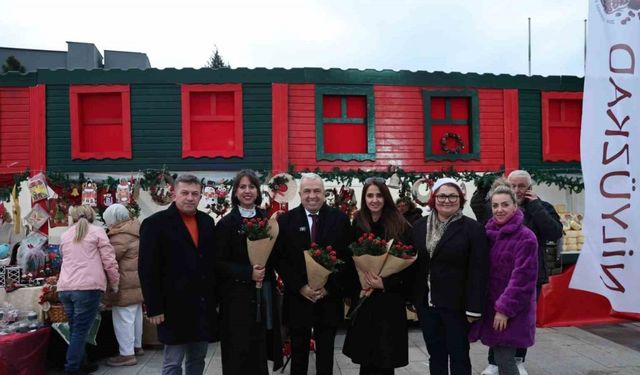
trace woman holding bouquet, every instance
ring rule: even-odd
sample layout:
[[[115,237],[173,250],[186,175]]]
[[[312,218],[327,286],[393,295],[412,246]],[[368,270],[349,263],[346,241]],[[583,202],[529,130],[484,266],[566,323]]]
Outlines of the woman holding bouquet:
[[[488,241],[484,229],[480,223],[463,215],[462,211],[465,201],[464,193],[460,185],[452,178],[441,178],[434,183],[428,204],[432,211],[428,216],[422,218],[415,223],[412,233],[412,240],[418,253],[418,259],[414,265],[415,277],[412,301],[417,311],[429,355],[429,366],[431,375],[470,375],[472,370],[469,354],[470,345],[467,337],[470,323],[480,318],[485,304],[488,275]]]
[[[221,322],[220,327],[221,350],[223,374],[228,375],[258,374],[268,374],[267,360],[274,361],[273,371],[282,367],[280,327],[278,305],[276,298],[275,275],[270,260],[265,267],[257,265],[252,266],[248,257],[246,236],[243,232],[244,219],[264,218],[265,214],[258,208],[262,199],[259,189],[260,183],[255,173],[250,170],[242,170],[235,177],[231,193],[233,207],[230,213],[220,220],[216,228],[217,245],[216,250],[216,274],[219,279],[220,311]],[[256,293],[256,286],[259,282],[263,285],[260,293]],[[257,295],[261,295],[261,301],[257,301]]]
[[[384,278],[368,271],[364,276],[373,292],[362,304],[353,318],[344,342],[343,353],[355,363],[360,364],[360,374],[394,374],[394,368],[406,366],[408,362],[408,337],[406,320],[405,293],[409,287],[409,269],[400,272]],[[396,207],[383,178],[370,178],[365,180],[361,200],[363,204],[353,223],[354,241],[361,237],[364,233],[372,233],[381,239],[399,241],[406,244],[410,234],[410,226]]]

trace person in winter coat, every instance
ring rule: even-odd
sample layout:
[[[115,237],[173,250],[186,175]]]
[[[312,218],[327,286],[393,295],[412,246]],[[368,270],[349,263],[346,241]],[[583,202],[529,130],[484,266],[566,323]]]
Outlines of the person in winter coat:
[[[410,224],[412,224],[421,218],[423,213],[422,209],[418,208],[411,198],[407,196],[396,199],[396,206],[399,211]]]
[[[408,336],[405,298],[411,282],[409,268],[398,273],[384,278],[372,273],[366,273],[366,279],[374,290],[372,294],[364,300],[347,332],[342,352],[355,363],[360,364],[360,375],[393,374],[395,368],[406,366],[408,362]],[[399,241],[409,245],[410,225],[404,218],[393,203],[389,189],[382,178],[374,177],[365,180],[361,200],[363,204],[353,223],[353,242],[365,233],[371,233],[383,239]]]
[[[279,301],[277,297],[275,273],[272,266],[272,260],[276,254],[272,252],[266,267],[257,265],[252,266],[249,259],[245,234],[239,233],[244,219],[265,218],[265,213],[259,209],[262,199],[259,189],[260,183],[255,173],[250,170],[242,170],[235,177],[231,193],[233,209],[219,221],[216,227],[217,250],[215,258],[215,268],[219,281],[220,311],[220,331],[222,362],[222,371],[224,375],[269,374],[267,360],[272,360],[274,373],[283,365],[281,345]],[[262,282],[261,301],[258,305],[256,289],[256,282]],[[260,305],[260,316],[256,311]]]
[[[119,355],[111,358],[106,363],[110,366],[128,366],[137,364],[135,356],[142,355],[142,327],[143,323],[142,304],[143,300],[138,271],[139,237],[140,222],[131,218],[128,209],[120,204],[111,204],[103,214],[103,219],[108,228],[108,237],[115,251],[119,269],[120,279],[118,294],[107,293],[104,298],[105,304],[112,306],[112,318],[115,335],[119,345]]]
[[[414,290],[412,296],[412,301],[417,311],[429,355],[429,366],[431,375],[470,375],[472,371],[469,353],[470,347],[468,339],[469,324],[481,317],[486,299],[486,289],[488,277],[488,241],[481,223],[463,215],[462,210],[466,200],[460,185],[452,178],[440,178],[434,183],[428,205],[433,211],[415,223],[412,232],[412,243],[416,249],[418,257],[412,267],[415,271]]]
[[[560,219],[553,206],[540,198],[533,188],[533,182],[529,172],[522,170],[514,170],[508,175],[507,182],[515,194],[517,203],[524,216],[524,225],[533,231],[537,239],[538,259],[538,267],[536,296],[539,297],[542,286],[548,282],[548,271],[545,260],[546,242],[551,241],[556,241],[561,238],[563,234]],[[471,206],[479,222],[485,225],[492,215],[490,202],[487,198],[488,194],[487,187],[477,189],[471,200]],[[518,348],[516,355],[520,375],[528,375],[524,366],[527,350],[526,348]],[[480,374],[485,375],[495,375],[499,373],[493,357],[493,351],[489,349],[488,358],[489,366]]]
[[[488,299],[482,319],[473,326],[470,335],[470,341],[480,340],[484,344],[491,347],[494,354],[494,359],[500,375],[519,375],[519,370],[516,360],[516,349],[529,347],[534,344],[535,328],[536,286],[538,266],[537,241],[535,234],[524,223],[524,214],[518,208],[516,195],[507,184],[497,181],[490,195],[493,217],[485,224],[490,243],[490,266]]]
[[[118,266],[113,248],[103,228],[92,224],[95,218],[95,214],[92,208],[87,205],[71,207],[70,212],[74,224],[61,235],[61,243],[62,265],[57,287],[59,299],[63,303],[65,313],[69,320],[70,338],[66,356],[65,373],[72,374],[84,374],[81,370],[85,354],[85,345],[88,333],[97,315],[102,294],[109,286],[114,293],[118,292],[119,279]]]

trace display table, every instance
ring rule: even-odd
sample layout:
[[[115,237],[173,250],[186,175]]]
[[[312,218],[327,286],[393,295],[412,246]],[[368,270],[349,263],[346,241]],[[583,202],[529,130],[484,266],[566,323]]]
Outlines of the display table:
[[[608,300],[604,297],[594,293],[573,289],[569,289],[569,286],[575,265],[571,265],[564,270],[561,274],[551,276],[548,283],[543,286],[537,306],[537,327],[544,327],[575,326],[593,324],[602,324],[620,322],[625,320],[611,315],[611,306]]]
[[[0,336],[0,374],[25,375],[33,375],[44,374],[45,370],[45,362],[51,329],[47,327],[32,332],[26,333],[16,333],[3,336]]]
[[[7,302],[19,309],[25,311],[34,311],[37,313],[39,321],[44,321],[42,307],[38,302],[42,289],[42,285],[37,287],[23,287],[8,293],[4,288],[0,288],[0,304]]]

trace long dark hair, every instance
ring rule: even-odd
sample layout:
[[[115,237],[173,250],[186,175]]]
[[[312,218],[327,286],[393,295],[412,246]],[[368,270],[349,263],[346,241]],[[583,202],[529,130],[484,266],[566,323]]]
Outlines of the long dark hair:
[[[235,207],[241,204],[236,196],[236,192],[243,177],[247,177],[251,183],[256,187],[257,191],[257,196],[254,204],[259,207],[262,202],[262,195],[260,189],[260,182],[256,174],[253,170],[247,169],[240,170],[235,177],[233,183],[231,194],[232,205]]]
[[[379,189],[382,194],[384,202],[383,208],[380,220],[383,220],[385,233],[384,232],[385,239],[394,239],[399,240],[409,225],[407,221],[397,208],[394,202],[390,192],[383,179],[374,179],[366,180],[362,190],[361,201],[362,206],[356,218],[358,227],[364,232],[372,232],[373,221],[370,209],[366,206],[366,194],[369,188],[374,185]]]

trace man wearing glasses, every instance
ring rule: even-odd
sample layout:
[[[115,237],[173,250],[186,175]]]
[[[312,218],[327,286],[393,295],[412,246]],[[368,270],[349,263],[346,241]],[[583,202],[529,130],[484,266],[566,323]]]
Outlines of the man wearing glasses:
[[[537,296],[539,296],[542,285],[548,282],[548,271],[545,260],[545,249],[547,241],[557,241],[562,237],[563,233],[559,216],[552,205],[541,199],[532,189],[532,179],[529,173],[523,170],[513,170],[508,177],[508,181],[517,197],[519,208],[524,212],[524,224],[535,233],[538,243],[538,265]],[[486,192],[479,189],[473,196],[471,205],[478,220],[484,224],[491,216],[490,203],[485,201]],[[527,349],[521,348],[516,350],[516,358],[520,375],[526,375],[528,371],[523,367]],[[483,371],[481,375],[498,375],[498,367],[494,364],[493,351],[489,350],[489,366]]]

